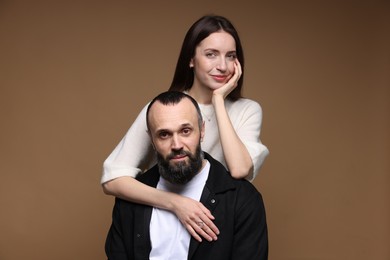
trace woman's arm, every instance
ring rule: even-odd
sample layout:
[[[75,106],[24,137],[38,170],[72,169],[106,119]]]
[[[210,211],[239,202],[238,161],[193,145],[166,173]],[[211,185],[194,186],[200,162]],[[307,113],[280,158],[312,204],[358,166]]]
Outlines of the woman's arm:
[[[216,240],[219,233],[219,231],[212,221],[214,218],[209,210],[201,203],[192,199],[172,193],[156,189],[147,185],[146,185],[131,177],[122,177],[110,181],[103,184],[103,189],[106,194],[113,195],[122,199],[163,209],[169,210],[175,214],[193,237],[200,242],[202,241],[201,236],[209,241]],[[200,221],[203,221],[207,225],[201,228],[196,224]]]
[[[146,117],[147,104],[141,111],[123,138],[104,162],[103,167],[103,172],[101,180],[102,184],[117,178],[125,176],[134,177],[144,170],[149,168],[156,163],[156,161],[150,139],[147,132]],[[111,186],[106,188],[109,194],[117,195],[115,190],[110,190]]]
[[[237,83],[242,73],[240,64],[237,59],[235,63],[235,72],[231,79],[223,86],[213,92],[212,102],[214,107],[217,120],[221,144],[226,163],[231,175],[235,178],[251,178],[251,174],[253,173],[253,165],[251,157],[247,149],[237,134],[231,122],[225,106],[225,99],[230,92],[237,86]]]
[[[215,110],[220,138],[221,145],[223,150],[224,157],[229,171],[234,178],[247,178],[251,179],[251,176],[253,172],[253,165],[251,157],[247,149],[237,134],[231,122],[228,114],[225,107],[224,100],[221,96],[215,96],[213,99],[213,103]]]

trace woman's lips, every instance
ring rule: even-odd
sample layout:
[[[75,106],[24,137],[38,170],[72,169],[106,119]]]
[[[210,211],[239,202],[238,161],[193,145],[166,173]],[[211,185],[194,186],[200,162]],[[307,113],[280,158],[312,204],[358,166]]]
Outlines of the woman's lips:
[[[213,79],[219,82],[224,82],[226,80],[227,76],[223,75],[214,75],[211,77],[215,78]]]

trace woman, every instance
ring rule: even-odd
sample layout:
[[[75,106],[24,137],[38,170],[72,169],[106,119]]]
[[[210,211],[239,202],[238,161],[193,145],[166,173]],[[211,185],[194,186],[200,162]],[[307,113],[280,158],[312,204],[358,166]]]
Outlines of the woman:
[[[259,139],[262,117],[262,111],[260,105],[254,101],[241,97],[244,61],[243,52],[239,37],[234,27],[226,18],[219,16],[204,16],[194,23],[185,36],[170,90],[184,91],[193,97],[199,104],[205,120],[205,137],[202,143],[202,149],[207,152],[226,166],[234,178],[246,178],[252,181],[268,153],[268,149],[263,145]],[[199,202],[179,195],[158,190],[138,182],[134,177],[139,173],[155,164],[155,155],[146,130],[146,105],[125,136],[104,163],[102,181],[104,192],[127,200],[168,210],[175,214],[194,238],[201,242],[201,236],[209,241],[216,240],[219,233],[218,229],[212,221],[214,218],[208,209]],[[205,224],[198,225],[200,221]]]

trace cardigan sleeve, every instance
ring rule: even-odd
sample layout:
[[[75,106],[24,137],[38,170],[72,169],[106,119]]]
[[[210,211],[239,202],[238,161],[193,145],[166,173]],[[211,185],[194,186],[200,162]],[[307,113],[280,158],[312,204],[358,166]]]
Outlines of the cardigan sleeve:
[[[134,177],[139,173],[147,169],[152,165],[155,164],[155,158],[150,139],[147,132],[146,120],[146,116],[147,104],[139,114],[134,122],[123,138],[104,162],[103,167],[103,173],[101,179],[101,184],[119,177],[126,176]]]
[[[247,149],[251,157],[253,164],[253,175],[247,180],[252,181],[257,175],[266,157],[268,156],[269,152],[268,148],[262,143],[260,138],[263,115],[262,107],[256,102],[252,100],[248,99],[241,99],[231,103],[228,111],[233,125],[235,129],[237,134]]]

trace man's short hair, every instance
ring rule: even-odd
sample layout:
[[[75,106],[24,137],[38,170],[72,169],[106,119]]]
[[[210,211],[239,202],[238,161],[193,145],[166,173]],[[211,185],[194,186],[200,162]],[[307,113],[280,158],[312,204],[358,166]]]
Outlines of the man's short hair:
[[[149,114],[149,112],[153,104],[157,101],[163,104],[164,105],[173,105],[177,104],[182,100],[185,98],[189,99],[193,104],[196,109],[198,115],[198,119],[199,129],[201,129],[202,128],[203,120],[201,111],[198,104],[196,100],[187,94],[184,93],[179,91],[167,91],[160,94],[153,99],[149,104],[147,108],[146,117],[146,119],[148,131],[150,131]]]

